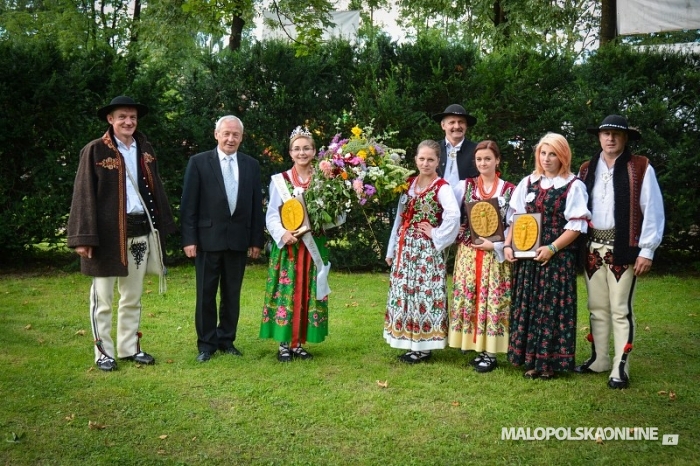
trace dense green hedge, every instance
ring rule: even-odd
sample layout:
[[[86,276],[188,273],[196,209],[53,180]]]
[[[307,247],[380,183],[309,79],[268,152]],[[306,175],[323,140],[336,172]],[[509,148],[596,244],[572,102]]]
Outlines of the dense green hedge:
[[[345,132],[353,125],[373,123],[378,131],[391,130],[399,132],[390,145],[412,151],[423,138],[441,138],[441,129],[430,117],[451,103],[460,102],[480,120],[469,136],[474,140],[494,138],[504,151],[504,177],[516,182],[533,167],[532,147],[547,130],[564,133],[573,147],[576,167],[597,150],[597,141],[584,131],[610,113],[623,113],[645,136],[634,150],[649,156],[658,173],[667,209],[666,237],[659,258],[687,256],[692,262],[700,245],[697,173],[700,167],[699,134],[700,56],[644,53],[620,47],[598,50],[580,64],[570,58],[514,48],[488,55],[460,46],[427,41],[397,45],[382,38],[378,44],[358,49],[342,42],[332,43],[305,57],[296,57],[293,48],[279,43],[253,44],[236,53],[196,57],[178,69],[160,67],[156,61],[140,66],[108,51],[64,58],[52,44],[23,48],[0,42],[0,155],[3,161],[0,173],[0,248],[4,262],[29,257],[38,243],[61,246],[80,147],[106,130],[94,112],[117,94],[126,93],[151,107],[151,113],[139,125],[153,142],[175,213],[178,209],[182,178],[188,156],[214,147],[213,121],[223,114],[234,113],[244,120],[246,133],[242,150],[260,159],[265,185],[270,175],[290,165],[285,145],[290,130],[299,124],[307,124],[317,135],[317,145],[326,144],[337,130],[336,121]],[[346,228],[334,233],[333,265],[347,269],[380,267],[388,231],[387,208],[354,214]],[[170,238],[171,257],[181,257],[179,237]]]

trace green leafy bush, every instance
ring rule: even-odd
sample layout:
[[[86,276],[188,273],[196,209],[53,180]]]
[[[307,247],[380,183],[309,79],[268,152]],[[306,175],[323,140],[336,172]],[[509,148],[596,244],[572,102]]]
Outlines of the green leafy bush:
[[[533,170],[532,147],[546,131],[564,133],[573,148],[575,169],[599,149],[597,141],[584,131],[611,113],[622,113],[643,132],[643,139],[633,147],[636,153],[648,155],[657,172],[665,200],[667,217],[666,234],[658,258],[695,262],[700,244],[697,172],[700,168],[698,113],[700,86],[700,56],[638,51],[623,47],[605,47],[577,62],[573,57],[514,46],[486,55],[462,44],[449,44],[434,38],[423,38],[412,44],[397,44],[382,35],[373,43],[357,48],[343,42],[331,42],[300,58],[292,46],[277,42],[254,43],[234,52],[191,56],[179,66],[152,58],[140,64],[135,56],[121,57],[110,50],[74,51],[68,59],[52,44],[0,42],[0,153],[3,163],[0,173],[0,242],[4,261],[31,257],[35,245],[61,246],[78,156],[83,145],[102,134],[106,126],[95,117],[95,111],[117,94],[127,94],[150,106],[152,112],[139,123],[154,145],[173,210],[178,213],[184,170],[190,155],[216,147],[213,135],[215,119],[231,112],[244,120],[246,134],[241,150],[260,160],[265,192],[271,175],[291,166],[287,145],[289,132],[300,123],[312,129],[318,147],[327,143],[338,130],[347,134],[352,126],[372,122],[376,132],[397,131],[390,145],[407,151],[407,161],[411,166],[416,145],[425,138],[442,139],[441,127],[429,117],[452,103],[461,103],[480,120],[468,133],[471,140],[496,139],[504,154],[503,177],[515,182]],[[382,268],[393,206],[382,206],[376,211],[358,212],[332,236],[334,268]],[[178,235],[168,240],[172,258],[182,258]]]

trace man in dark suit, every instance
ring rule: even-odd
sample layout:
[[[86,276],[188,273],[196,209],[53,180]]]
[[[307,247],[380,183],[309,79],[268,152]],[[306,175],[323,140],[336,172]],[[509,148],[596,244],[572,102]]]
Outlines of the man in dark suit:
[[[433,115],[432,119],[440,123],[446,138],[440,142],[441,150],[438,174],[454,186],[461,180],[479,176],[474,159],[474,150],[477,144],[465,138],[467,129],[475,125],[478,120],[473,116],[468,114],[460,104],[452,104],[447,107],[443,113]]]
[[[238,151],[244,132],[243,123],[237,117],[229,115],[221,118],[216,122],[215,135],[218,145],[216,149],[200,153],[190,158],[185,174],[181,208],[181,216],[183,249],[186,255],[195,259],[196,279],[196,301],[195,322],[198,339],[198,362],[207,362],[217,350],[236,356],[242,356],[241,352],[234,346],[240,310],[240,295],[247,257],[257,258],[264,244],[264,223],[260,168],[257,160]],[[220,287],[221,294],[217,324],[216,294]]]

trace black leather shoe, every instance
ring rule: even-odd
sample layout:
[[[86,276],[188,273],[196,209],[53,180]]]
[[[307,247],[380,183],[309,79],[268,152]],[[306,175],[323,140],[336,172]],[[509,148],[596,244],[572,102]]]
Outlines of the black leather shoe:
[[[115,360],[111,358],[105,358],[107,357],[99,359],[96,363],[97,366],[100,370],[105,371],[112,371],[117,370],[117,364]]]
[[[283,347],[278,350],[277,358],[279,362],[287,363],[292,361],[292,356],[290,351],[288,347]]]
[[[588,367],[584,365],[580,365],[575,367],[573,371],[578,374],[594,374],[598,372],[596,372],[592,370]]]
[[[297,358],[304,360],[312,359],[313,357],[311,354],[306,351],[303,347],[300,346],[295,348],[291,349],[292,357]]]
[[[149,365],[155,364],[155,359],[149,354],[142,351],[134,355],[119,359],[126,361],[133,361],[140,364]]]
[[[484,357],[486,354],[486,352],[481,352],[474,358],[469,362],[469,365],[474,366],[476,366],[481,363],[484,358]]]
[[[430,360],[432,356],[432,352],[428,351],[424,352],[416,351],[409,351],[402,356],[400,360],[405,363],[412,364],[416,364],[424,362]]]
[[[608,381],[608,387],[612,389],[624,389],[628,388],[629,384],[628,380],[624,380],[616,378],[610,378]]]
[[[198,354],[196,361],[201,363],[206,362],[210,360],[212,356],[212,353],[207,351],[203,351]]]
[[[244,355],[234,346],[232,346],[227,348],[219,350],[225,354],[233,355],[236,356],[241,357]]]
[[[480,356],[481,360],[473,366],[475,371],[481,373],[485,373],[489,372],[493,370],[497,367],[497,361],[496,357],[492,357],[485,353]]]

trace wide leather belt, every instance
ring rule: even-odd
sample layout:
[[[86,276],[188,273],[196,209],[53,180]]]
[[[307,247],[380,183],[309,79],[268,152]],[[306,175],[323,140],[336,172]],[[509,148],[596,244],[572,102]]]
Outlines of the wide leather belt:
[[[591,228],[589,231],[589,237],[591,241],[607,245],[613,245],[615,237],[615,228],[602,230]]]
[[[146,236],[150,231],[150,226],[148,220],[145,213],[141,214],[127,214],[127,236],[131,237]]]

